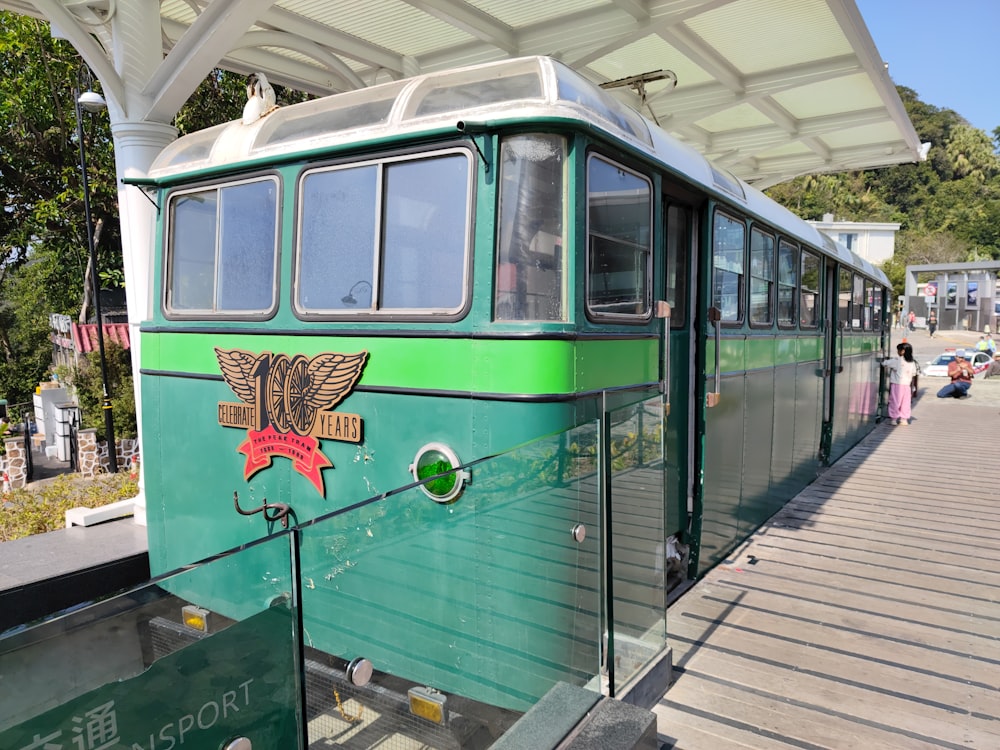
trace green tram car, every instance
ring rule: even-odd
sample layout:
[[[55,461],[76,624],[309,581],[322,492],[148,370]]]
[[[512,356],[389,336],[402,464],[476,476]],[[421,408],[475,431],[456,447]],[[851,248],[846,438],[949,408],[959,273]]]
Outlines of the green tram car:
[[[249,124],[238,120],[183,137],[164,149],[141,185],[159,205],[150,317],[141,330],[141,389],[150,562],[155,576],[280,533],[295,535],[290,580],[263,563],[251,576],[280,583],[249,591],[236,584],[233,567],[186,582],[183,595],[219,620],[239,619],[266,600],[295,602],[307,660],[355,668],[514,712],[526,710],[560,680],[622,698],[640,689],[658,698],[667,685],[667,600],[721,561],[780,507],[872,429],[879,417],[887,278],[880,271],[676,140],[605,91],[553,59],[533,57],[435,73],[275,109]]]

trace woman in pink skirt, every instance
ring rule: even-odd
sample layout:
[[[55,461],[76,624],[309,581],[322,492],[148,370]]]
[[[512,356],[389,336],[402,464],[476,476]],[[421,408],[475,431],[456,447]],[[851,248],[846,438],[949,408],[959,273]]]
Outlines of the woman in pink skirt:
[[[897,357],[884,359],[882,365],[890,372],[890,387],[888,409],[890,421],[897,425],[908,425],[911,417],[911,384],[917,373],[917,365],[913,357],[912,345],[900,342],[897,346]]]

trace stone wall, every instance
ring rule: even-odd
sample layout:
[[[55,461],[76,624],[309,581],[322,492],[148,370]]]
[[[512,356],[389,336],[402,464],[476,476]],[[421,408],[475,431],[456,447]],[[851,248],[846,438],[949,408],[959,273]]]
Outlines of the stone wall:
[[[6,453],[0,457],[0,490],[6,492],[12,489],[23,488],[27,483],[27,461],[23,436],[3,439]],[[106,441],[98,443],[95,429],[85,429],[78,432],[78,465],[80,475],[84,478],[93,478],[100,473],[108,473],[110,468]],[[116,441],[117,465],[119,472],[127,471],[137,478],[140,457],[138,439],[123,439]]]
[[[24,443],[25,438],[21,437],[4,438],[4,443],[6,454],[0,458],[0,470],[2,470],[2,488],[5,492],[12,489],[25,487],[27,476],[27,467]]]
[[[98,443],[96,436],[96,429],[91,428],[78,431],[79,472],[85,478],[92,478],[101,473],[107,473],[110,468],[107,445],[106,441]],[[116,441],[116,450],[117,466],[119,471],[127,471],[137,468],[139,459],[139,447],[138,440],[132,439],[122,439]]]

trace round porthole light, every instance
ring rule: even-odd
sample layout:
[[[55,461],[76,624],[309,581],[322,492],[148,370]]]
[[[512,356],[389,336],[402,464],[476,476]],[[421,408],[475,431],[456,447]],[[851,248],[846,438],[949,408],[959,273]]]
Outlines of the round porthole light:
[[[451,502],[459,496],[470,477],[468,471],[456,470],[461,464],[455,451],[443,443],[429,443],[419,449],[409,470],[415,481],[425,482],[419,486],[427,496],[439,503]]]

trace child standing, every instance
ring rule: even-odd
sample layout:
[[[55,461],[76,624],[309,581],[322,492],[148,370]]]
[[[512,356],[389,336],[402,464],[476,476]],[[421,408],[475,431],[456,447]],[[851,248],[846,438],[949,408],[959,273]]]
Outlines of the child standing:
[[[917,373],[917,365],[913,357],[912,345],[900,342],[897,346],[897,357],[884,359],[882,365],[890,372],[890,388],[888,408],[889,419],[897,425],[908,425],[911,417],[911,384]]]

